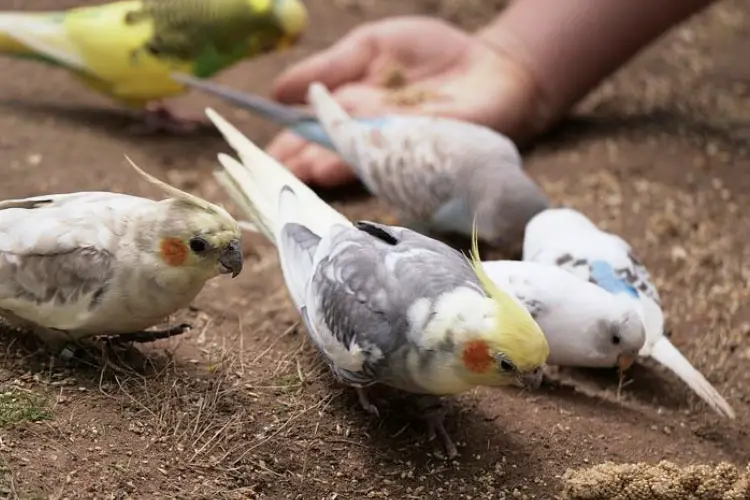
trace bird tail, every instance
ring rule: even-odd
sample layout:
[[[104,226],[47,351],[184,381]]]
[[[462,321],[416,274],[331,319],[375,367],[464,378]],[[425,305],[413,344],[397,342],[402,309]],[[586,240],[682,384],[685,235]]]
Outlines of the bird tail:
[[[300,121],[309,120],[315,120],[315,116],[311,113],[288,106],[277,103],[253,93],[241,92],[213,82],[182,73],[175,72],[171,75],[173,79],[188,86],[222,99],[278,124],[285,126],[291,126]]]
[[[68,35],[65,23],[66,16],[65,12],[24,13],[18,12],[0,13],[0,53],[18,57],[38,59],[51,64],[64,66],[74,69],[85,69],[86,63],[80,52]]]
[[[735,419],[735,412],[726,401],[706,379],[700,372],[693,367],[690,363],[666,337],[662,337],[653,345],[653,349],[650,356],[658,362],[670,369],[681,379],[698,395],[718,413],[731,419]]]
[[[265,153],[213,109],[208,108],[205,113],[240,157],[241,163],[228,155],[220,154],[218,158],[225,170],[215,173],[216,179],[227,191],[229,195],[247,215],[255,229],[276,245],[283,225],[286,221],[280,219],[280,198],[285,186],[291,188],[299,204],[299,208],[296,212],[299,223],[319,236],[325,235],[330,227],[335,224],[352,225],[349,220],[323,200],[310,188],[282,165]],[[245,223],[243,227],[250,230],[249,224]]]
[[[328,134],[333,139],[338,135],[337,130],[344,126],[354,126],[356,123],[340,104],[337,102],[328,90],[322,83],[314,82],[308,88],[307,100],[313,106],[316,116]]]

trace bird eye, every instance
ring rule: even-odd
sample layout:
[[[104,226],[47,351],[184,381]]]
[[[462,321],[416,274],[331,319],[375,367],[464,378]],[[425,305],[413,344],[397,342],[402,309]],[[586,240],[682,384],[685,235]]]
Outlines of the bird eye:
[[[618,345],[619,345],[621,341],[621,337],[618,335],[616,334],[612,336],[612,340],[613,344]]]
[[[516,368],[514,364],[507,360],[503,360],[500,362],[500,366],[504,371],[508,372],[512,372],[516,370]]]
[[[200,253],[204,252],[208,249],[209,245],[205,239],[198,237],[190,239],[189,243],[190,249],[195,253]]]

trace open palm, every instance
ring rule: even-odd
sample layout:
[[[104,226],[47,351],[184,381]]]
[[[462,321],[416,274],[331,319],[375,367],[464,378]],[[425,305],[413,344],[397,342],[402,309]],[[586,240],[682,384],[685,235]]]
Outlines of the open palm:
[[[514,116],[513,109],[523,109],[517,99],[526,97],[520,90],[519,79],[524,77],[516,67],[472,36],[442,21],[420,17],[403,17],[384,20],[364,25],[354,30],[328,49],[297,64],[280,76],[275,85],[275,96],[279,101],[290,104],[305,104],[308,85],[314,81],[319,81],[327,86],[342,105],[354,115],[369,116],[392,113],[446,116],[482,124],[504,131],[514,129],[521,117]],[[352,181],[353,174],[337,155],[284,130],[267,148],[269,153],[283,162],[305,182],[331,187]],[[403,90],[396,93],[384,83],[394,68],[398,68],[399,78],[403,80]],[[393,97],[419,93],[423,98],[415,103],[404,102]]]

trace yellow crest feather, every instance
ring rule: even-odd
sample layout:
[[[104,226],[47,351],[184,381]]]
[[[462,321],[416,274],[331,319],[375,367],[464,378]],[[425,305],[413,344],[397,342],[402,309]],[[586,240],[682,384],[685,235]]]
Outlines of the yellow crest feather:
[[[535,367],[543,363],[549,355],[549,348],[546,338],[540,328],[527,309],[507,293],[500,289],[487,274],[482,264],[478,246],[478,233],[475,220],[472,226],[470,263],[483,288],[498,307],[498,324],[499,342],[507,353],[521,370]]]

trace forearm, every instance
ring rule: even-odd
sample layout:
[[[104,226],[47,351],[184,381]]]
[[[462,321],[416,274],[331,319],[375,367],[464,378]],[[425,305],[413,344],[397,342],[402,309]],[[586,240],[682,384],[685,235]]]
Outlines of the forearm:
[[[540,95],[539,126],[534,128],[545,128],[560,117],[605,78],[615,71],[648,44],[670,28],[714,2],[707,0],[515,0],[490,24],[477,32],[477,37],[527,69]]]

